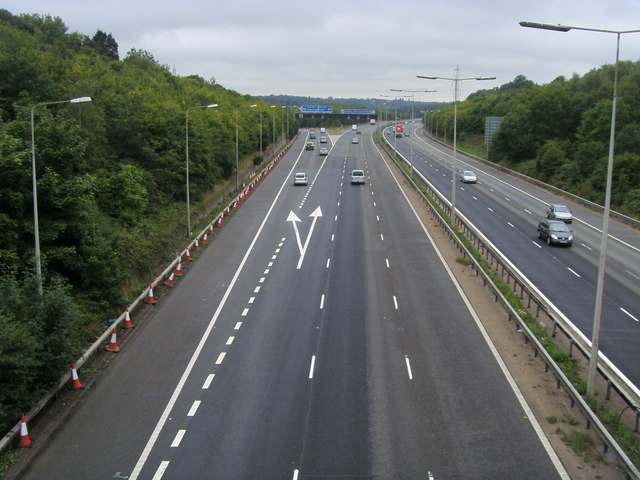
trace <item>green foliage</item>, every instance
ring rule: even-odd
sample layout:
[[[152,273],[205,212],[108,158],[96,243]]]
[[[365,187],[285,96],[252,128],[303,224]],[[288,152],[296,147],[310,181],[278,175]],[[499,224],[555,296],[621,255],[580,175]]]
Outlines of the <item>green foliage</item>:
[[[68,288],[62,284],[51,286],[44,290],[42,298],[38,297],[33,279],[27,278],[20,282],[6,277],[0,281],[0,374],[0,425],[7,426],[17,421],[20,412],[29,409],[32,402],[42,394],[48,384],[59,377],[61,373],[78,354],[78,346],[74,344],[72,332],[77,328],[79,317]]]
[[[598,203],[603,203],[610,136],[613,83],[613,66],[606,65],[581,77],[574,75],[570,80],[560,76],[548,84],[539,86],[521,76],[500,87],[476,92],[457,105],[458,120],[457,125],[458,140],[463,148],[466,139],[483,133],[484,116],[504,116],[499,130],[493,137],[489,151],[490,159]],[[636,93],[640,82],[640,62],[623,61],[620,66],[616,126],[614,179],[612,207],[632,216],[640,217],[640,202],[638,198],[638,157],[640,153],[640,99]],[[448,105],[428,114],[424,121],[432,133],[451,142],[453,133],[453,105]]]
[[[217,109],[192,109],[189,114],[190,199],[194,210],[218,185],[235,177],[235,131],[238,118],[240,158],[259,152],[261,124],[265,152],[271,151],[271,140],[293,135],[298,128],[290,110],[278,108],[196,76],[177,77],[145,50],[131,49],[121,61],[115,37],[98,29],[93,37],[70,32],[59,17],[13,14],[0,8],[0,225],[4,234],[0,238],[0,426],[3,430],[65,369],[84,343],[92,339],[106,312],[119,311],[130,293],[144,286],[179,238],[183,243],[186,166],[185,114],[189,107],[218,103]],[[38,205],[44,293],[41,303],[28,272],[34,271],[34,228],[31,162],[31,126],[34,132]],[[90,95],[92,103],[72,104],[45,104]],[[239,108],[254,104],[256,108]]]

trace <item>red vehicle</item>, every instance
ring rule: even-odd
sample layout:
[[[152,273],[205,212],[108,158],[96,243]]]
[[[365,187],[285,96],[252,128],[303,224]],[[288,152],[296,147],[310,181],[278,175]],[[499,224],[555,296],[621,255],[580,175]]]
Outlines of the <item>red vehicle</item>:
[[[394,129],[395,133],[395,137],[403,137],[404,135],[404,126],[402,125],[396,125]]]

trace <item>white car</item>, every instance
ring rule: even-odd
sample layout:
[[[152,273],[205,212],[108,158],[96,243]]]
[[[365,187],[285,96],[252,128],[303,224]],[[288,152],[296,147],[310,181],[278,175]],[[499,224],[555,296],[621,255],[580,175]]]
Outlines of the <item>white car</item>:
[[[296,172],[294,176],[294,186],[301,185],[307,186],[308,182],[308,181],[306,173],[302,172]]]
[[[328,155],[328,148],[326,147],[320,147],[319,151],[319,155],[324,156]]]
[[[350,143],[354,144],[358,144],[359,142],[358,137],[353,137],[352,140],[352,142]]]
[[[462,183],[475,183],[477,182],[477,178],[474,172],[470,171],[463,171],[460,178]]]
[[[365,175],[363,170],[353,170],[351,173],[351,184],[365,184]]]

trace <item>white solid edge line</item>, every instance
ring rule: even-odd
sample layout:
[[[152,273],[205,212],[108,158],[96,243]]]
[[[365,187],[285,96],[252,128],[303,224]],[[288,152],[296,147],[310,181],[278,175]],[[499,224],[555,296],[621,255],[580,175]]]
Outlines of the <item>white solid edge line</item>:
[[[283,182],[270,207],[255,235],[222,298],[202,337],[183,373],[175,389],[158,421],[128,480],[136,480],[145,464],[165,423],[183,388],[208,338],[212,331],[231,292],[234,287],[241,272],[249,256],[252,252],[255,244],[272,212],[287,182]],[[289,178],[295,169],[302,155],[301,151],[288,174],[286,178]]]
[[[459,294],[463,300],[502,371],[507,381],[511,387],[532,426],[562,480],[571,480],[560,460],[530,408],[515,381],[508,370],[500,355],[481,322],[478,316],[445,260],[432,237],[408,198],[402,189],[401,186],[386,161],[380,154],[391,175],[430,242],[438,256],[442,264],[449,275]]]

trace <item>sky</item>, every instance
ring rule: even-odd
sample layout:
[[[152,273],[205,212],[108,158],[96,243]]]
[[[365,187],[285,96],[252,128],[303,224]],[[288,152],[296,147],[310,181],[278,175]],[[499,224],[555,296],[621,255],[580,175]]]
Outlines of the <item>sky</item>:
[[[121,60],[132,47],[150,52],[158,62],[180,76],[197,75],[244,94],[257,95],[282,94],[317,97],[352,98],[381,98],[385,95],[410,95],[417,101],[453,101],[453,81],[417,79],[416,75],[455,77],[459,65],[459,77],[496,76],[496,80],[459,82],[459,100],[479,89],[498,87],[522,75],[539,84],[545,84],[560,76],[583,75],[593,69],[615,62],[616,34],[573,30],[565,33],[520,27],[519,20],[609,30],[640,30],[640,0],[334,0],[181,0],[3,0],[0,6],[15,15],[22,13],[48,15],[61,18],[70,31],[93,36],[98,29],[112,34],[118,44]],[[640,60],[640,33],[621,34],[620,60]],[[393,93],[390,89],[423,90],[415,93]]]

